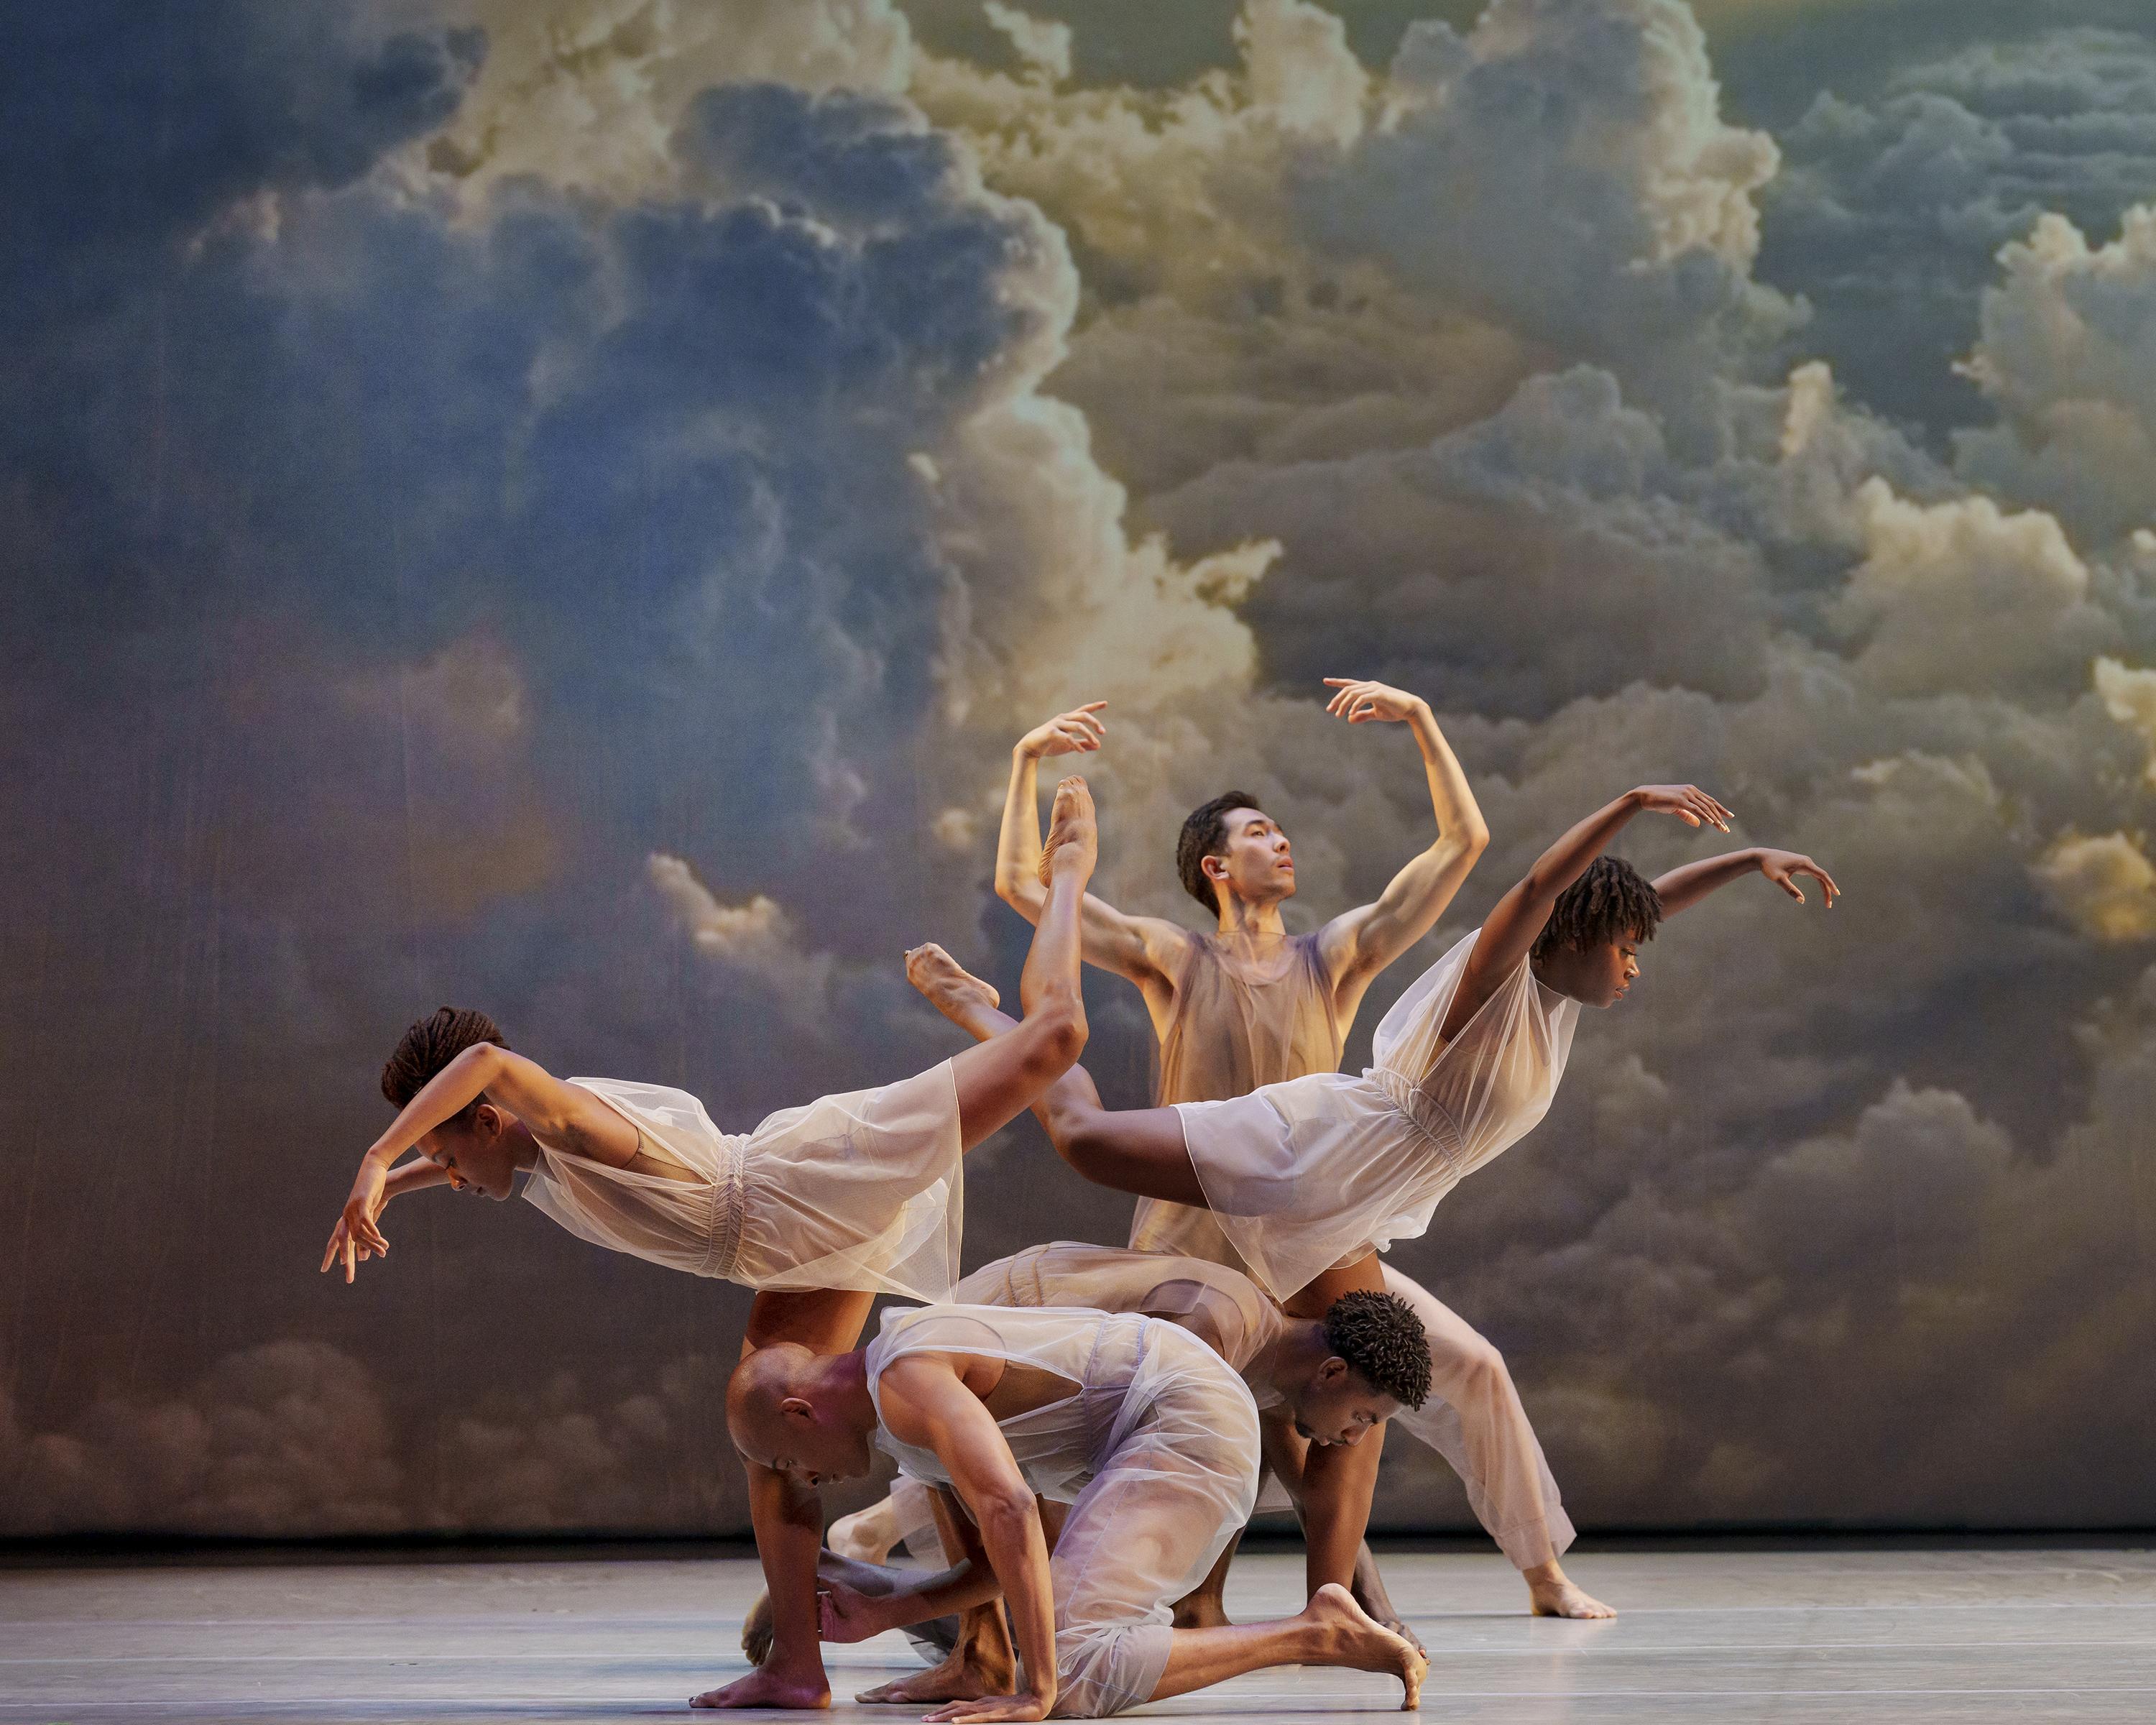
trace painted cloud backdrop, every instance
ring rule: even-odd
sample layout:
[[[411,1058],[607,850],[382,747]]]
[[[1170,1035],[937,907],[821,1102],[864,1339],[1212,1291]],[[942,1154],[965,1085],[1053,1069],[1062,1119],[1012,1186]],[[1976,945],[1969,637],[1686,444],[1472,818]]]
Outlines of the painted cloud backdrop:
[[[1532,1139],[1453,1197],[1401,1260],[1505,1348],[1581,1523],[2144,1524],[2155,1518],[2156,968],[2156,32],[2140,5],[1641,0],[974,5],[957,0],[596,0],[149,8],[105,0],[18,24],[0,70],[5,108],[0,849],[11,904],[0,928],[0,1529],[735,1528],[743,1507],[715,1421],[743,1296],[585,1248],[529,1211],[429,1195],[389,1211],[394,1256],[348,1290],[312,1272],[353,1160],[384,1119],[372,1076],[403,1024],[443,1000],[485,1006],[551,1066],[685,1084],[726,1124],[940,1059],[950,1035],[903,986],[900,949],[929,937],[1012,982],[1024,931],[986,891],[1005,752],[1019,729],[1081,698],[1110,700],[1102,891],[1127,907],[1183,915],[1168,859],[1181,811],[1230,782],[1257,791],[1296,840],[1306,919],[1372,896],[1429,832],[1407,740],[1325,718],[1318,678],[1377,675],[1428,695],[1469,766],[1496,839],[1430,957],[1573,817],[1636,781],[1697,778],[1739,811],[1743,837],[1811,850],[1849,890],[1830,917],[1753,882],[1670,928],[1629,1004],[1584,1026],[1559,1105]],[[968,1164],[971,1262],[1052,1234],[1117,1238],[1128,1205],[1067,1175],[1028,1122]],[[1395,1445],[1381,1512],[1399,1527],[1458,1524],[1465,1505],[1430,1458]],[[1143,1094],[1147,1043],[1134,998],[1101,980],[1092,1064],[1124,1098]],[[1645,866],[1697,854],[1690,834],[1639,827],[1625,848]],[[1363,1012],[1356,1059],[1409,959]]]

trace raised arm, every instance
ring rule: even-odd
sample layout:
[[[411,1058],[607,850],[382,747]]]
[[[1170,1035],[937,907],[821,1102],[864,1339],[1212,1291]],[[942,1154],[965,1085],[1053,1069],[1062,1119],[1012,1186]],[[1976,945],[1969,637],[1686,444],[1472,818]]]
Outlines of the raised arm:
[[[1693,827],[1712,824],[1726,832],[1731,814],[1718,801],[1693,786],[1640,786],[1624,794],[1573,827],[1543,853],[1524,877],[1507,891],[1483,923],[1440,1034],[1449,1041],[1491,996],[1499,983],[1527,957],[1549,917],[1559,895],[1578,878],[1636,814],[1646,811],[1672,814]]]
[[[995,873],[995,892],[1029,922],[1038,924],[1047,894],[1038,872],[1042,848],[1037,770],[1041,758],[1059,754],[1097,752],[1105,737],[1105,722],[1096,716],[1106,703],[1096,701],[1058,716],[1026,734],[1014,747],[1000,831]],[[1127,916],[1089,892],[1082,900],[1081,915],[1081,955],[1084,961],[1118,974],[1146,989],[1169,986],[1186,932],[1166,920]]]
[[[1489,834],[1468,781],[1426,701],[1391,686],[1367,680],[1327,678],[1325,684],[1336,691],[1326,710],[1351,723],[1404,722],[1409,727],[1423,757],[1437,829],[1435,841],[1400,870],[1376,901],[1337,916],[1323,931],[1323,947],[1341,1007],[1350,1012],[1375,976],[1424,936],[1441,916],[1488,843]]]
[[[389,1167],[424,1137],[478,1101],[490,1101],[514,1115],[548,1147],[619,1167],[633,1159],[639,1146],[635,1127],[590,1092],[555,1078],[534,1061],[493,1044],[482,1042],[462,1050],[419,1090],[363,1157],[343,1212],[348,1271],[352,1245],[384,1256],[388,1248],[375,1222],[387,1196]]]
[[[884,1370],[878,1389],[885,1427],[901,1443],[933,1450],[971,1517],[990,1573],[986,1589],[967,1561],[930,1581],[930,1589],[890,1598],[892,1628],[978,1604],[1001,1590],[1023,1666],[1018,1692],[1010,1697],[955,1704],[931,1717],[973,1721],[1040,1721],[1053,1709],[1058,1692],[1052,1595],[1047,1548],[1033,1494],[991,1414],[946,1358],[924,1354],[901,1358]]]
[[[1757,873],[1766,876],[1800,904],[1807,901],[1797,880],[1806,875],[1820,883],[1826,907],[1831,909],[1841,891],[1828,874],[1807,855],[1765,847],[1753,847],[1683,865],[1657,878],[1654,883],[1665,916],[1675,916],[1731,881]]]

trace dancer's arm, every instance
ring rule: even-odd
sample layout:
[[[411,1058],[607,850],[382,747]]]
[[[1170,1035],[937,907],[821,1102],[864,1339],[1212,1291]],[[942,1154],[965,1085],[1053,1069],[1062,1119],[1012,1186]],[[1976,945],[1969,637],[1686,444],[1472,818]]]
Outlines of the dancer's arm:
[[[557,1080],[535,1062],[495,1045],[481,1042],[459,1053],[416,1094],[362,1158],[342,1217],[351,1240],[375,1253],[387,1255],[387,1244],[373,1220],[386,1197],[388,1168],[422,1138],[479,1100],[491,1102],[516,1116],[547,1147],[620,1168],[634,1159],[639,1144],[635,1127],[589,1091]]]
[[[1694,827],[1709,824],[1727,832],[1730,814],[1720,803],[1694,786],[1640,786],[1621,796],[1575,825],[1544,852],[1523,878],[1502,896],[1481,927],[1440,1033],[1447,1040],[1457,1034],[1515,968],[1526,958],[1549,918],[1558,897],[1581,875],[1635,814],[1643,812],[1670,813]]]
[[[371,1219],[377,1219],[381,1210],[393,1197],[448,1183],[449,1172],[423,1156],[400,1164],[389,1172]],[[346,1257],[346,1280],[349,1284],[354,1278],[353,1258],[361,1262],[372,1255],[371,1251],[354,1248],[351,1253],[346,1250],[351,1236],[344,1217],[341,1214],[330,1237],[321,1270],[326,1273],[341,1255]]]
[[[1657,878],[1654,884],[1666,916],[1676,916],[1731,881],[1757,873],[1773,881],[1800,904],[1806,901],[1797,878],[1808,875],[1820,883],[1826,906],[1830,909],[1841,891],[1827,873],[1807,855],[1765,847],[1753,847],[1684,865]]]
[[[957,1561],[942,1570],[928,1573],[881,1565],[887,1584],[865,1585],[865,1565],[848,1564],[844,1574],[834,1575],[828,1556],[820,1562],[821,1639],[835,1643],[858,1642],[884,1632],[964,1612],[998,1597],[1002,1590],[978,1531],[964,1516],[954,1514],[951,1518],[960,1548]]]
[[[1321,938],[1336,988],[1358,999],[1371,980],[1434,927],[1488,843],[1489,833],[1465,773],[1425,701],[1387,685],[1366,680],[1327,678],[1325,684],[1336,691],[1326,710],[1353,724],[1394,721],[1407,723],[1422,755],[1438,831],[1435,841],[1400,870],[1376,902],[1348,912],[1327,924]]]
[[[900,1442],[934,1450],[972,1518],[991,1574],[989,1591],[964,1597],[964,1604],[978,1604],[1000,1589],[1008,1608],[1024,1671],[1016,1695],[1002,1702],[971,1704],[962,1711],[967,1718],[1045,1719],[1057,1699],[1057,1673],[1049,1555],[1032,1492],[993,1419],[948,1360],[918,1354],[901,1359],[883,1371],[878,1396],[885,1426]],[[923,1616],[947,1614],[963,1594],[955,1587],[941,1606]],[[965,1591],[980,1584],[968,1575]]]
[[[1046,892],[1037,873],[1042,847],[1039,808],[1038,768],[1040,759],[1051,755],[1097,752],[1105,733],[1105,723],[1096,716],[1106,702],[1091,702],[1050,720],[1024,736],[1015,746],[999,836],[995,875],[996,894],[1030,922],[1037,924],[1045,906]],[[1178,925],[1163,919],[1128,916],[1089,893],[1081,900],[1081,956],[1086,962],[1121,975],[1143,988],[1171,987],[1189,935]]]

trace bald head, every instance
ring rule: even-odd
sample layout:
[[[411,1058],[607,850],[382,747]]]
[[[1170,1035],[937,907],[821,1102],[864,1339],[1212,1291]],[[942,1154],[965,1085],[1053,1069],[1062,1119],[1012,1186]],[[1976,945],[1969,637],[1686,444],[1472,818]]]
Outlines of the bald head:
[[[859,1477],[869,1472],[872,1465],[870,1441],[875,1426],[875,1406],[867,1394],[862,1354],[819,1355],[796,1343],[775,1343],[752,1352],[738,1363],[727,1387],[727,1421],[733,1443],[744,1458],[814,1486],[828,1479]]]

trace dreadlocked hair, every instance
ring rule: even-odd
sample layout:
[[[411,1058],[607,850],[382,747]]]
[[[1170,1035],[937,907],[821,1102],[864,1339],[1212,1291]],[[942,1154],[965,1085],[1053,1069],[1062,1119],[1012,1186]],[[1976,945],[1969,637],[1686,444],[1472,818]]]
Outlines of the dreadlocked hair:
[[[1655,886],[1625,860],[1606,855],[1597,857],[1583,875],[1558,896],[1548,919],[1532,947],[1531,957],[1540,958],[1561,947],[1584,951],[1620,939],[1652,940],[1665,911]]]
[[[1388,1292],[1365,1290],[1348,1292],[1337,1298],[1324,1315],[1323,1327],[1327,1346],[1375,1389],[1410,1409],[1420,1408],[1430,1392],[1431,1373],[1428,1337],[1413,1307],[1399,1296]]]
[[[387,1100],[401,1109],[455,1056],[471,1046],[487,1043],[506,1049],[510,1045],[495,1020],[483,1012],[441,1006],[430,1016],[415,1022],[403,1034],[382,1072],[381,1089]],[[478,1105],[475,1101],[454,1118],[463,1122]]]
[[[1213,882],[1205,875],[1202,864],[1207,857],[1223,854],[1227,839],[1226,815],[1238,808],[1258,809],[1257,800],[1245,791],[1229,790],[1194,809],[1183,824],[1177,846],[1176,867],[1184,889],[1211,914],[1218,915],[1220,907]]]

